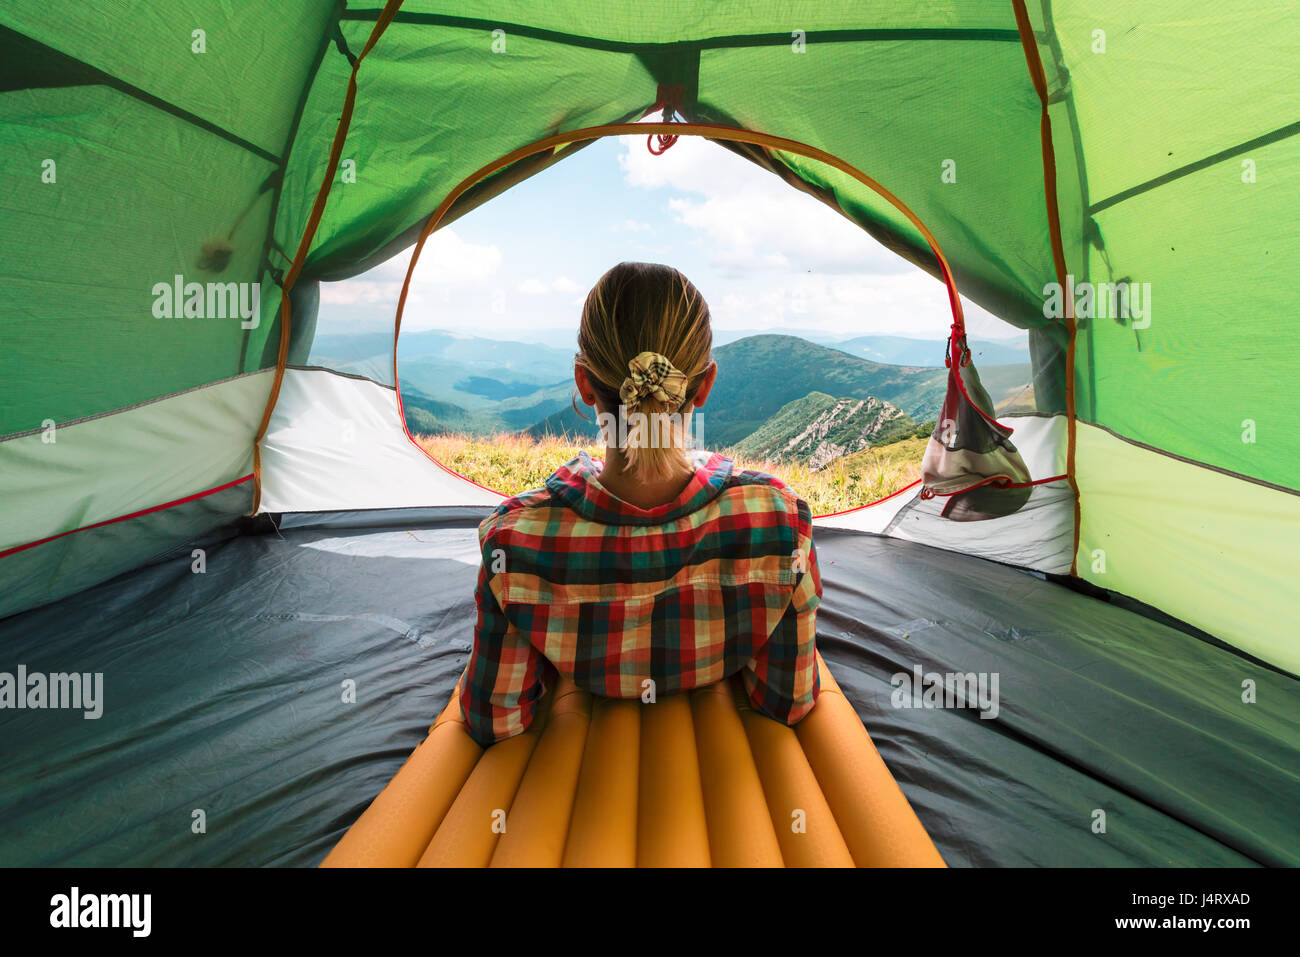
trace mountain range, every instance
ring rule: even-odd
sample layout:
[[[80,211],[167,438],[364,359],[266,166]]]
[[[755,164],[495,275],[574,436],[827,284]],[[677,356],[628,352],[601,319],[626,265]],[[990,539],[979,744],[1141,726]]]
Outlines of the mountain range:
[[[712,350],[719,369],[713,390],[696,414],[695,435],[710,448],[734,447],[756,457],[775,457],[820,463],[882,441],[890,435],[908,433],[935,416],[947,385],[943,342],[887,336],[855,336],[828,345],[799,336],[765,332],[718,344]],[[593,408],[581,406],[587,421],[572,406],[574,349],[522,341],[491,339],[435,330],[403,334],[399,351],[403,404],[411,433],[455,430],[483,436],[499,431],[524,431],[534,436],[566,434],[587,441],[599,437]],[[320,334],[307,362],[392,384],[392,338],[385,333]],[[1023,342],[972,342],[982,380],[1001,412],[1018,410],[1028,393],[1030,370]],[[915,362],[879,361],[878,356]]]
[[[704,419],[695,429],[707,446],[728,447],[750,436],[789,403],[818,392],[839,398],[880,398],[919,422],[934,418],[946,389],[947,369],[882,364],[795,337],[765,334],[747,338],[713,349],[718,372],[713,389],[696,415]],[[980,367],[981,378],[995,403],[1007,398],[1027,385],[1030,377],[1028,364]],[[585,423],[568,405],[529,428],[530,434],[596,436],[595,422]]]

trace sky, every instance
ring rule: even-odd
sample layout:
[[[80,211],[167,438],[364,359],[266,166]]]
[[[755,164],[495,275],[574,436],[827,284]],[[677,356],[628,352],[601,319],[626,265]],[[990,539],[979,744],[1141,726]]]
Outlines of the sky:
[[[943,284],[891,252],[837,212],[757,166],[702,138],[683,135],[663,155],[652,155],[639,137],[604,137],[436,232],[422,251],[403,319],[403,331],[439,329],[474,335],[542,342],[576,329],[585,294],[605,271],[624,259],[667,263],[679,269],[698,287],[709,305],[715,331],[791,328],[846,336],[880,334],[939,340],[947,337],[951,317]],[[409,261],[410,249],[353,280],[323,284],[317,334],[391,329],[396,302]],[[1020,337],[1025,334],[964,299],[968,334],[979,339]]]

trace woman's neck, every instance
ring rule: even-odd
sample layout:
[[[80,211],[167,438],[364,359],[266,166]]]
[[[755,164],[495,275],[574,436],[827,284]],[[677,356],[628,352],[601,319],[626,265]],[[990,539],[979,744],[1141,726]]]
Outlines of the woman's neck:
[[[651,480],[641,478],[628,471],[626,456],[619,448],[607,447],[602,471],[597,476],[599,483],[614,496],[638,508],[649,510],[673,501],[679,496],[694,477],[695,471],[683,456],[680,466],[670,477]]]

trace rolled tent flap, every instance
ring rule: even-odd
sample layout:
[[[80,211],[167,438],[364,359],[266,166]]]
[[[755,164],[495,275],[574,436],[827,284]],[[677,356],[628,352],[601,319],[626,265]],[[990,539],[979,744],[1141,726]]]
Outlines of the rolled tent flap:
[[[1025,506],[1032,491],[1030,474],[1023,458],[1010,438],[1013,430],[994,419],[994,407],[963,345],[963,349],[951,349],[947,389],[933,432],[927,444],[922,463],[922,498],[945,497],[941,514],[945,518],[961,522],[978,521],[1007,516]]]

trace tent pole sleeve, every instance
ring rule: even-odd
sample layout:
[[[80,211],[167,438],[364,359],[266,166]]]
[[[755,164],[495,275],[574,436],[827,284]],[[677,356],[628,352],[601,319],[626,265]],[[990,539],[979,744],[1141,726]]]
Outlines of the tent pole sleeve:
[[[1056,165],[1049,111],[1049,99],[1045,73],[1037,48],[1037,43],[1024,0],[1013,0],[1015,15],[1032,83],[1041,103],[1041,136],[1046,207],[1056,279],[1063,290],[1067,288],[1067,274],[1058,207]],[[1075,469],[1076,443],[1076,405],[1075,382],[1076,340],[1077,329],[1073,303],[1067,298],[1064,309],[1068,335],[1065,391],[1067,427],[1067,458],[1066,471],[1074,498],[1074,532],[1070,574],[1077,577],[1077,561],[1081,523],[1081,504]]]

